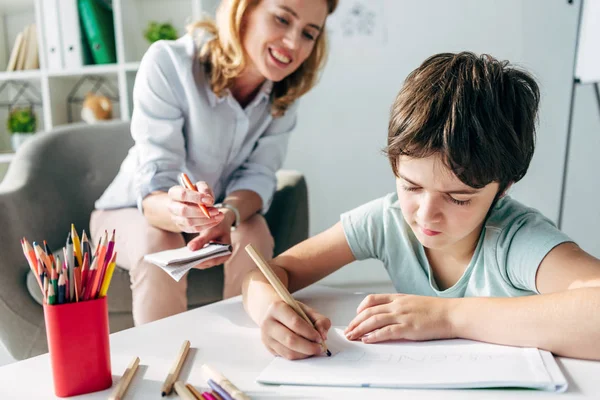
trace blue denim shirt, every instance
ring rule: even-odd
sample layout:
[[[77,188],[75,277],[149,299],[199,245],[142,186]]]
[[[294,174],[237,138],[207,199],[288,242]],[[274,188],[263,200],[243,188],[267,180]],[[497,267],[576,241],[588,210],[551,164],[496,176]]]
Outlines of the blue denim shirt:
[[[141,61],[133,91],[134,108],[131,123],[131,133],[135,143],[124,160],[116,177],[95,204],[96,209],[113,209],[137,206],[142,211],[142,200],[151,193],[157,191],[167,192],[170,187],[178,184],[177,177],[180,172],[186,172],[193,181],[206,181],[213,190],[216,200],[220,201],[233,191],[243,189],[255,191],[262,199],[264,213],[269,208],[276,186],[275,174],[284,161],[289,135],[296,122],[297,101],[282,117],[272,118],[270,96],[273,83],[265,81],[254,99],[243,109],[230,92],[220,98],[211,90],[209,79],[197,58],[198,45],[189,34],[175,41],[159,41],[151,45]]]

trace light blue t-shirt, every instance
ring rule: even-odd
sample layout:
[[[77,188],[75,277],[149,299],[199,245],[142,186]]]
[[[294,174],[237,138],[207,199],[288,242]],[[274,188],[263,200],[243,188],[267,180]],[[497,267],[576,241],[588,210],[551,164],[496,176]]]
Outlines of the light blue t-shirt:
[[[514,297],[538,293],[535,282],[537,269],[544,258],[556,245],[573,240],[556,228],[554,224],[537,210],[525,206],[507,196],[497,202],[486,221],[470,263],[460,279],[451,287],[445,290],[439,290],[432,273],[424,249],[403,217],[399,204],[397,194],[393,193],[365,204],[340,216],[348,244],[357,260],[376,259],[382,261],[398,293],[445,297]]]

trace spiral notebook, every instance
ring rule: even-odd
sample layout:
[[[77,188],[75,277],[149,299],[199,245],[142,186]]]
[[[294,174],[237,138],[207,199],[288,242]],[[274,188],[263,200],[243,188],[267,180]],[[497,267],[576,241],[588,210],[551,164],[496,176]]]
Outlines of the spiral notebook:
[[[152,263],[160,267],[164,270],[174,279],[178,282],[185,274],[185,273],[195,266],[204,261],[223,256],[230,255],[232,251],[231,245],[219,243],[210,243],[201,249],[192,252],[187,246],[180,248],[149,254],[144,256],[144,260]]]
[[[257,381],[265,384],[358,387],[445,389],[489,388],[514,387],[560,392],[567,390],[567,382],[551,353],[535,348],[523,348],[497,345],[461,339],[418,342],[406,341],[397,341],[378,344],[365,344],[355,341],[348,341],[343,334],[343,328],[337,327],[330,330],[327,343],[333,357],[322,356],[292,361],[277,356],[258,376]]]

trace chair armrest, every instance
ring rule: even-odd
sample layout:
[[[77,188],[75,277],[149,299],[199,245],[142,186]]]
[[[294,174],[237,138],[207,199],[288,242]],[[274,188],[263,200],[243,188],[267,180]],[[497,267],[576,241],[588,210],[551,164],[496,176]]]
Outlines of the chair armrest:
[[[308,238],[309,227],[308,222],[309,215],[307,186],[303,175],[299,171],[285,170],[281,170],[277,172],[277,189],[270,208],[265,216],[270,229],[275,241],[274,256],[278,255],[298,243]]]

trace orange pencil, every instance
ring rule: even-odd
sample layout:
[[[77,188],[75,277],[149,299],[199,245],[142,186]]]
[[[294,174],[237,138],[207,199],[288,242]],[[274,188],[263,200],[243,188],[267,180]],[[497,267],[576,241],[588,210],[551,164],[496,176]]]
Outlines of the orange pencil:
[[[180,181],[182,185],[183,186],[190,190],[196,191],[197,192],[198,191],[197,187],[193,184],[187,175],[187,174],[182,172],[179,177],[180,177]],[[204,215],[208,218],[210,218],[210,215],[205,205],[200,203],[198,203],[198,205],[202,211]]]
[[[31,270],[32,270],[40,288],[43,292],[43,287],[40,276],[37,269],[37,261],[33,261],[30,257],[25,245],[24,239],[21,239],[21,241],[23,252],[26,258]]]

